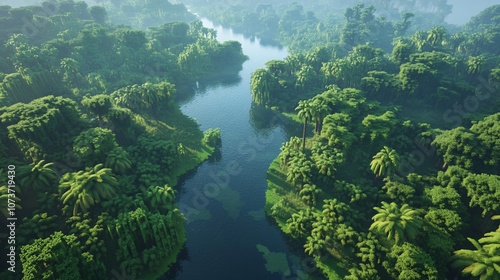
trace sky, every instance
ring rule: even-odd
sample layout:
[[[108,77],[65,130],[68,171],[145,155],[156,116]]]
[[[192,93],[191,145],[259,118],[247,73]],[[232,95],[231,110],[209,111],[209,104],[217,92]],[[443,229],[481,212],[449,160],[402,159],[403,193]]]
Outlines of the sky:
[[[467,23],[471,17],[476,15],[486,8],[496,4],[500,4],[500,0],[448,0],[449,4],[453,5],[453,9],[452,13],[446,19],[447,22],[451,24],[457,24],[459,25]]]

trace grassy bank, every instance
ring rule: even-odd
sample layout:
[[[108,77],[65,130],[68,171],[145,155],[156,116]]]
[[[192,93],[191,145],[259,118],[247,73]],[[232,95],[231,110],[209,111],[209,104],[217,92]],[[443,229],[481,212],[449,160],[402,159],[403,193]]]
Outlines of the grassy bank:
[[[280,168],[279,158],[276,158],[271,164],[266,175],[268,187],[266,193],[265,213],[274,219],[281,230],[286,234],[290,235],[291,233],[289,228],[286,222],[292,213],[297,213],[299,210],[307,208],[306,207],[297,196],[295,187],[289,184],[286,180],[286,175]],[[329,254],[327,258],[314,257],[315,264],[329,280],[340,280],[347,275],[347,271],[341,260],[336,259],[333,255]],[[288,213],[278,213],[273,208],[273,206],[281,203],[284,199],[290,203],[286,204],[290,207]],[[319,212],[318,208],[313,210]]]

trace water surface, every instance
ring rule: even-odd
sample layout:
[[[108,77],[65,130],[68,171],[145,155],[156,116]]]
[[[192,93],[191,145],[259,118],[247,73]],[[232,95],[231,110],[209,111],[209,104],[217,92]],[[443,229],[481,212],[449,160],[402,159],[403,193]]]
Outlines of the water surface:
[[[250,91],[250,76],[255,69],[263,66],[268,60],[285,58],[288,54],[285,48],[261,45],[258,39],[247,38],[230,30],[215,26],[208,20],[203,20],[204,26],[216,29],[219,41],[236,40],[242,44],[243,52],[249,57],[236,77],[230,75],[225,79],[218,78],[217,82],[199,81],[194,95],[184,100],[178,100],[183,113],[195,119],[203,130],[210,128],[220,128],[222,132],[222,143],[220,149],[213,158],[200,166],[183,180],[178,188],[179,192],[178,199],[179,206],[186,217],[187,242],[180,259],[165,278],[178,280],[213,279],[221,280],[230,279],[295,279],[300,260],[292,251],[278,227],[264,215],[266,183],[265,174],[270,163],[278,155],[282,143],[289,138],[284,124],[276,114],[268,110],[252,105]]]

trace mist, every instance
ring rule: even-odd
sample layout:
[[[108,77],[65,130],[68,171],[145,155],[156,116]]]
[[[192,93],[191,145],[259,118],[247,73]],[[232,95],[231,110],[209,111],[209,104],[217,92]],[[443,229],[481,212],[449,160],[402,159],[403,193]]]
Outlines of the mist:
[[[472,2],[473,1],[457,0],[448,0],[448,3],[453,6],[451,14],[446,17],[446,22],[452,24],[462,25],[468,22],[471,18],[490,6],[500,4],[500,0],[479,0]]]
[[[448,0],[447,3],[453,6],[451,14],[446,17],[445,21],[450,24],[462,25],[468,22],[470,18],[476,15],[488,7],[495,5],[500,4],[500,0],[478,0],[473,2],[464,0]],[[0,0],[0,5],[8,5],[12,7],[17,7],[33,5],[38,5],[44,2],[43,0]],[[95,1],[87,0],[83,2],[85,2],[90,6],[99,4]],[[187,1],[178,0],[176,1],[169,1],[172,3],[184,3]],[[361,1],[351,1],[352,5],[359,3]],[[271,4],[274,1],[267,1]],[[74,2],[79,2],[78,0]]]

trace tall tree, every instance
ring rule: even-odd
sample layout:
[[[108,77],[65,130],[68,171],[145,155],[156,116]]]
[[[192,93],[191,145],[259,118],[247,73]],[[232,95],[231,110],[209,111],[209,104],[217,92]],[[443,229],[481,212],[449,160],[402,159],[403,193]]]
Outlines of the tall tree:
[[[252,99],[256,104],[261,105],[268,105],[271,100],[271,95],[273,87],[274,79],[272,75],[269,71],[260,68],[256,70],[252,73],[251,78],[251,87]]]
[[[298,113],[298,117],[304,122],[303,130],[302,143],[302,148],[304,151],[305,147],[305,140],[306,136],[307,122],[313,119],[313,111],[310,100],[301,100],[303,101],[299,101],[298,106],[294,109],[299,112]]]
[[[319,135],[321,135],[322,126],[324,118],[328,115],[329,111],[329,108],[324,100],[322,99],[316,98],[318,99],[315,99],[311,102],[312,118],[315,122],[315,133]]]

